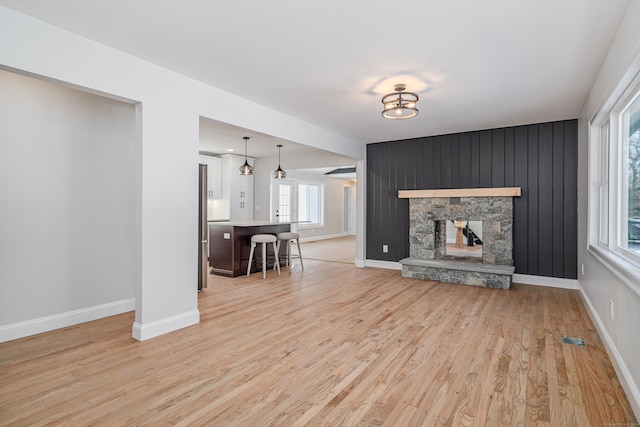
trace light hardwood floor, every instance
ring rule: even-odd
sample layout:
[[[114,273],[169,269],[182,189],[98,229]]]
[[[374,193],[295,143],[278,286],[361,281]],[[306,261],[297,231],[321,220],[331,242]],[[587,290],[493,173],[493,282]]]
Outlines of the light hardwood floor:
[[[312,259],[324,261],[340,262],[354,265],[356,252],[356,245],[355,236],[346,236],[337,238],[307,242],[301,243],[301,251],[304,259]],[[292,254],[297,255],[297,250],[293,244]]]
[[[209,286],[199,297],[201,324],[144,342],[131,339],[132,312],[0,345],[0,425],[34,426],[45,425],[88,425],[327,426],[539,425],[568,426],[634,425],[636,421],[597,334],[576,291],[518,285],[508,291],[403,279],[398,271],[371,268],[359,269],[350,264],[305,259],[305,268],[283,269],[281,277],[271,270],[265,280],[258,274],[230,279],[212,275]],[[561,343],[562,334],[585,338],[586,348]]]

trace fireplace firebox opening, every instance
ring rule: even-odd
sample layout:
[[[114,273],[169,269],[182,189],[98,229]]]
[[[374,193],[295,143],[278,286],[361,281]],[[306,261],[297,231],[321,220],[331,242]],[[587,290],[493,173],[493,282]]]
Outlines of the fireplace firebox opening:
[[[446,237],[445,252],[441,259],[450,259],[482,263],[483,248],[482,235],[482,221],[450,219],[446,221]]]

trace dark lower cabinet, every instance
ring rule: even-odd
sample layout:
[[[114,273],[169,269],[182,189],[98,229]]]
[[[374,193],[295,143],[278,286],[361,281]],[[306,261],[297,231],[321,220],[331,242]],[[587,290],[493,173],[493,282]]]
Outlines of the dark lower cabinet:
[[[257,234],[276,234],[290,231],[290,224],[286,223],[279,224],[243,225],[209,223],[209,263],[212,274],[233,277],[241,275],[246,275],[251,246],[250,237]],[[254,254],[254,260],[252,264],[251,273],[262,271],[262,244],[257,244]],[[272,244],[267,244],[267,268],[273,268],[274,264],[273,249]],[[280,244],[279,258],[281,265],[286,255],[286,245]]]

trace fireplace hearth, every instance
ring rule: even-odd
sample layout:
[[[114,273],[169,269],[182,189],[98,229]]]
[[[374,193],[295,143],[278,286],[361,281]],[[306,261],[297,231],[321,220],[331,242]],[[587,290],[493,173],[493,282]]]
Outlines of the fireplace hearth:
[[[439,190],[408,190],[399,192],[399,198],[410,198],[410,228],[409,232],[410,244],[410,257],[401,260],[403,277],[505,289],[510,288],[514,271],[513,262],[513,196],[520,196],[520,188],[484,188],[480,189]],[[460,259],[447,255],[446,221],[464,222],[470,219],[481,221],[482,249],[482,260]]]

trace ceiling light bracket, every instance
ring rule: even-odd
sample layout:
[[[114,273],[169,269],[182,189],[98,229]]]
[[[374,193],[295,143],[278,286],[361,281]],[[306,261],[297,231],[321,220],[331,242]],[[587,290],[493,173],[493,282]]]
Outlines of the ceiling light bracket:
[[[417,102],[419,100],[419,96],[415,93],[405,91],[407,85],[403,84],[396,84],[394,87],[395,92],[385,95],[382,99],[383,106],[382,117],[393,120],[398,120],[407,119],[418,115]]]

